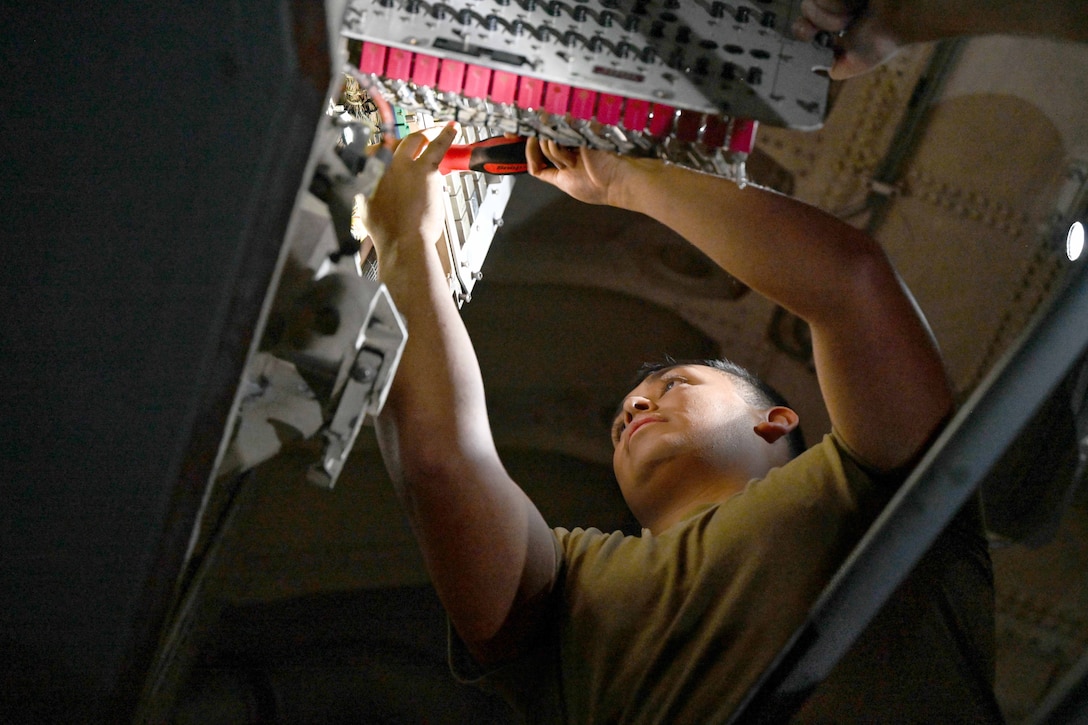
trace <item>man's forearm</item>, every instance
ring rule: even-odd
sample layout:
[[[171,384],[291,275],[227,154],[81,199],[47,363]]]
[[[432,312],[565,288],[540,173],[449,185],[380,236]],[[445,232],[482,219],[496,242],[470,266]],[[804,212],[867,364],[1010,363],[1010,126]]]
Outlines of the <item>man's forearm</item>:
[[[851,260],[880,251],[867,235],[824,212],[792,198],[750,185],[742,189],[728,179],[690,171],[672,165],[630,164],[618,187],[609,197],[612,204],[644,214],[672,228],[744,283],[811,322],[828,313],[835,302],[824,294],[828,289],[848,288]]]
[[[483,384],[469,338],[453,302],[436,251],[429,245],[420,243],[413,250],[398,250],[398,259],[380,264],[380,276],[407,322],[409,335],[399,369],[389,397],[386,419],[395,424],[398,437],[409,448],[403,453],[406,465],[428,465],[424,460],[431,454],[445,456],[468,448],[489,446],[491,438],[487,423]]]
[[[384,455],[417,537],[433,583],[460,634],[481,659],[506,657],[505,630],[525,625],[517,620],[526,601],[538,599],[549,588],[555,563],[549,530],[537,510],[503,469],[489,429],[482,379],[471,343],[449,291],[434,245],[421,244],[398,247],[397,260],[383,260],[380,274],[407,323],[409,338],[378,430]]]

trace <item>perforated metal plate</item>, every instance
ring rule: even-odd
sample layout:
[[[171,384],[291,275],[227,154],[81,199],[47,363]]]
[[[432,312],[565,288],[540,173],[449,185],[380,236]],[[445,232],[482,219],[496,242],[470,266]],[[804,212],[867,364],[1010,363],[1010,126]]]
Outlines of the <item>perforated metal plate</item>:
[[[512,103],[524,109],[543,108],[548,99],[518,86],[532,80],[700,112],[749,118],[776,125],[805,129],[819,127],[826,111],[828,79],[814,70],[830,66],[833,53],[820,44],[796,41],[790,34],[790,25],[798,14],[799,0],[758,0],[747,2],[593,0],[578,2],[522,0],[466,0],[430,3],[419,0],[353,0],[345,18],[344,35],[412,53],[491,70],[494,74],[469,73],[443,87],[440,68],[405,57],[383,71],[385,76],[502,103]],[[603,124],[612,120],[612,106],[603,109]]]

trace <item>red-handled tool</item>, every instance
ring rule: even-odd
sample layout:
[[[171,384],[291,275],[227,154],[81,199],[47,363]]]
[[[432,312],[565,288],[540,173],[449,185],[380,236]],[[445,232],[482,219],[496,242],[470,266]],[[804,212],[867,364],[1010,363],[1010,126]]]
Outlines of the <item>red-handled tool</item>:
[[[526,156],[526,139],[522,137],[509,137],[499,136],[469,145],[452,145],[440,163],[439,170],[443,175],[454,171],[475,171],[498,175],[522,174],[528,171]]]

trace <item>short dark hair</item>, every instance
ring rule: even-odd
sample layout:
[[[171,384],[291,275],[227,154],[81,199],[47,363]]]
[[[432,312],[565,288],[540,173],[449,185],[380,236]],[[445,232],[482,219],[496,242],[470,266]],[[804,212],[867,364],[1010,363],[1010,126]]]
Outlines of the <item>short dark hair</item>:
[[[632,387],[636,387],[648,376],[666,369],[687,365],[697,365],[709,367],[725,373],[741,383],[738,392],[745,401],[758,408],[768,408],[776,406],[792,407],[786,399],[774,388],[742,366],[728,359],[674,359],[668,355],[661,362],[645,362],[640,367]],[[787,436],[788,451],[791,459],[805,452],[806,446],[801,426],[797,425]]]

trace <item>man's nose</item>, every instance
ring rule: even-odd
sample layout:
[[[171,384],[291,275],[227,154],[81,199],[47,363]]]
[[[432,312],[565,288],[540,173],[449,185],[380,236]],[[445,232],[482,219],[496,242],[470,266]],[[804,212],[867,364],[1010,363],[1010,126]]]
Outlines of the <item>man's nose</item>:
[[[654,405],[650,399],[643,396],[635,395],[630,395],[625,399],[623,408],[628,422],[638,413],[648,411],[652,409]]]

